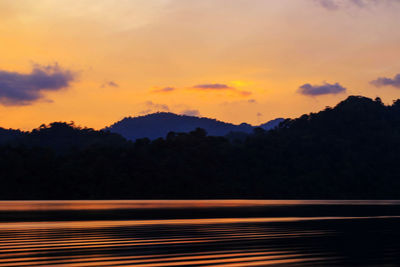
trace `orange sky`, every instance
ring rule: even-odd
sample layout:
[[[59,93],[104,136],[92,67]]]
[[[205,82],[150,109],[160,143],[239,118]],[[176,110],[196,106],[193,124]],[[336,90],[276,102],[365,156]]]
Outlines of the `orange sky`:
[[[400,3],[396,0],[358,0],[164,0],[0,0],[0,70],[4,75],[0,75],[0,127],[29,129],[54,121],[74,121],[78,124],[99,129],[126,116],[135,116],[157,111],[187,112],[234,123],[246,122],[256,124],[278,117],[293,117],[332,106],[349,95],[380,96],[387,104],[400,97],[400,89],[393,86],[376,87],[369,82],[380,77],[392,78],[400,72],[400,15]],[[6,91],[2,86],[10,84],[10,73],[29,75],[36,64],[47,66],[57,63],[64,70],[75,74],[67,86],[53,90],[44,90],[32,101],[10,104],[8,97],[15,93]],[[298,88],[304,84],[321,85],[339,83],[347,92],[309,96],[299,93]],[[7,90],[15,90],[11,85]]]

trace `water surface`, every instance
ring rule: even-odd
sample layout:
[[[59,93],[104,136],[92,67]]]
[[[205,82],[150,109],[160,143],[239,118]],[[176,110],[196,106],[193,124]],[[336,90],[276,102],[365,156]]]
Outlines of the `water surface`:
[[[398,243],[400,236],[400,201],[354,201],[218,200],[188,201],[162,200],[150,201],[0,201],[0,266],[266,266],[271,265],[294,266],[345,266],[363,265],[374,266],[382,265],[395,266],[400,260],[400,247]]]

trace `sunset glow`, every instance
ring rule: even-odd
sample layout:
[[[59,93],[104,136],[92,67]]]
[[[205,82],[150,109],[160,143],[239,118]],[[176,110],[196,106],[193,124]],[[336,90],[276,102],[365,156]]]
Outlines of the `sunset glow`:
[[[31,129],[53,121],[74,121],[80,125],[101,129],[126,116],[136,116],[159,111],[168,111],[180,114],[198,115],[234,123],[248,122],[255,125],[279,117],[295,117],[334,105],[349,95],[362,95],[374,98],[378,96],[387,104],[400,97],[399,84],[395,77],[400,71],[399,1],[393,0],[376,1],[260,0],[119,0],[117,6],[113,0],[86,0],[80,1],[54,0],[0,0],[0,120],[0,126],[6,128]],[[13,78],[36,79],[34,68],[41,68],[47,76],[33,89],[26,89],[24,83],[13,83]],[[22,89],[31,91],[22,97],[18,90]],[[48,87],[42,88],[44,81]]]

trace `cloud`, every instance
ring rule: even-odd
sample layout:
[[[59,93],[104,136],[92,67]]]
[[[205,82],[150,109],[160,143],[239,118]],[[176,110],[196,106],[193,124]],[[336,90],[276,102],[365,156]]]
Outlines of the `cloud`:
[[[336,1],[332,0],[317,0],[316,2],[324,8],[330,10],[335,10],[339,8],[338,3],[337,5]]]
[[[192,109],[188,109],[181,112],[182,115],[192,116],[196,116],[196,117],[200,116],[200,112],[198,110]]]
[[[113,81],[109,81],[104,83],[101,85],[101,88],[110,87],[119,87],[119,83],[118,85],[117,83]]]
[[[397,87],[395,88],[400,88],[400,74],[397,74],[394,78],[390,78],[382,77],[377,78],[377,79],[370,82],[371,84],[377,87],[390,86]]]
[[[71,82],[75,80],[76,74],[70,71],[62,69],[56,62],[54,65],[42,66],[44,65],[34,64],[31,72],[26,74],[22,73],[6,71],[0,71],[0,104],[7,106],[14,106],[29,105],[36,101],[44,98],[43,92],[48,91],[55,91],[69,87]]]
[[[152,112],[152,109],[145,109],[147,110],[143,110],[139,112],[137,112],[139,113],[137,114],[144,115],[148,114]]]
[[[298,92],[301,94],[309,96],[315,96],[331,94],[337,94],[346,92],[347,89],[339,84],[340,83],[330,84],[325,82],[323,85],[312,85],[308,83],[303,85],[299,87]]]
[[[342,8],[352,7],[363,8],[368,7],[370,6],[384,3],[385,4],[399,3],[400,1],[398,0],[315,0],[316,3],[322,7],[329,10],[336,10]]]
[[[253,94],[251,93],[253,92],[247,91],[237,91],[239,94],[245,97],[247,97]]]
[[[213,83],[215,84],[199,84],[192,87],[196,89],[213,90],[220,90],[233,89],[233,87],[231,87],[225,84]]]
[[[257,103],[258,102],[254,99],[250,99],[246,102],[253,104]]]
[[[166,93],[171,92],[176,90],[176,88],[172,87],[163,87],[165,88],[157,89],[153,90],[153,92],[158,93]]]
[[[139,114],[146,114],[154,112],[169,112],[170,110],[168,106],[169,105],[163,104],[155,103],[151,101],[147,101],[143,104],[145,104],[146,108],[145,110],[139,112]]]
[[[203,84],[199,84],[192,87],[193,88],[198,90],[217,91],[223,91],[221,90],[231,91],[236,93],[244,97],[248,97],[248,96],[252,95],[252,92],[239,90],[237,88],[230,86],[226,84],[214,83],[207,83]]]

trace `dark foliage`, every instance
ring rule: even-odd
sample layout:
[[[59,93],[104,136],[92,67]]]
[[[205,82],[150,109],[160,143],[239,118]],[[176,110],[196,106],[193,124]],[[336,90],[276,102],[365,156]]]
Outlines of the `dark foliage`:
[[[275,128],[279,126],[279,124],[285,120],[286,119],[280,118],[279,118],[272,120],[267,122],[267,123],[262,124],[259,126],[257,126],[265,130],[270,130]]]
[[[205,130],[199,129],[186,133],[169,133],[166,137],[152,140],[145,138],[133,142],[127,141],[117,134],[89,129],[82,129],[71,124],[57,123],[41,127],[29,133],[10,131],[11,137],[5,138],[4,130],[0,131],[2,145],[0,149],[0,195],[2,199],[86,199],[209,198],[295,198],[400,199],[400,99],[390,106],[385,106],[379,99],[373,100],[362,97],[353,96],[335,106],[314,114],[304,115],[297,119],[283,121],[278,128],[268,131],[257,127],[251,135],[245,136],[238,134],[230,138],[207,136]]]

